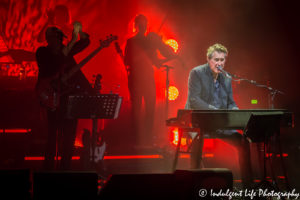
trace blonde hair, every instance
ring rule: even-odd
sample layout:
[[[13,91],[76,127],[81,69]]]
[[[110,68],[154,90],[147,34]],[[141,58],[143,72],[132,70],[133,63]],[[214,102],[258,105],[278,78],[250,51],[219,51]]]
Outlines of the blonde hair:
[[[220,44],[217,43],[211,46],[207,49],[207,56],[210,60],[212,57],[212,55],[215,51],[224,53],[226,54],[225,56],[229,55],[228,54],[228,51],[226,47]]]

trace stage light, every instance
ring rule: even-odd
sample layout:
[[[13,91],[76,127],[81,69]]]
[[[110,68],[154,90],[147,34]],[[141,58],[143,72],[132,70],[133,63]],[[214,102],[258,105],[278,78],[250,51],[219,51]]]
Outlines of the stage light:
[[[172,144],[176,145],[177,146],[178,145],[179,137],[178,128],[176,128],[172,130],[171,133],[171,140]]]
[[[164,43],[170,46],[174,51],[176,53],[178,50],[179,46],[177,41],[173,39],[169,39]]]
[[[164,158],[163,155],[155,154],[151,155],[126,155],[108,156],[104,156],[103,160],[118,160],[135,159],[162,159]],[[25,156],[24,159],[26,161],[41,161],[45,160],[45,157],[43,156]],[[72,160],[79,160],[81,159],[80,156],[72,156]],[[61,160],[61,156],[58,156],[58,158],[55,157],[54,159],[57,160]]]
[[[170,138],[171,144],[175,145],[176,146],[178,145],[179,139],[179,135],[178,128],[173,128],[172,130],[171,128],[171,133]],[[183,136],[181,139],[181,147],[186,147],[188,142],[190,143],[191,141],[192,140],[188,141],[188,138],[187,138]]]
[[[178,129],[179,128],[175,127],[170,130],[170,141],[172,145],[177,146],[179,141],[179,134]],[[216,139],[209,138],[205,138],[203,146],[203,150],[208,151],[210,151],[214,149],[215,147],[215,141]],[[185,134],[183,134],[183,135],[181,138],[181,148],[187,148],[192,143],[192,139]],[[214,154],[206,154],[206,157],[214,157]]]
[[[177,99],[179,95],[179,93],[178,89],[174,86],[170,86],[168,90],[168,99],[169,101],[173,101]]]
[[[0,129],[0,133],[30,133],[31,131],[31,129]]]
[[[76,139],[74,145],[76,147],[83,147],[82,141],[77,138]]]

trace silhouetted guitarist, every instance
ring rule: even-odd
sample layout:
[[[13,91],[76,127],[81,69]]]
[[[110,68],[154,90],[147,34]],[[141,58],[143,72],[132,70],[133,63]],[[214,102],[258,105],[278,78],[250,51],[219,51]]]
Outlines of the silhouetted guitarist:
[[[51,27],[47,28],[45,35],[48,46],[39,47],[36,53],[36,57],[39,69],[37,88],[44,88],[39,86],[50,83],[56,86],[52,88],[49,86],[47,90],[54,90],[49,92],[55,92],[53,96],[59,95],[58,100],[55,98],[52,99],[48,96],[44,95],[44,101],[49,100],[60,101],[55,107],[47,107],[48,127],[48,135],[46,148],[44,165],[45,169],[54,169],[54,159],[56,151],[56,144],[57,132],[62,133],[62,137],[61,166],[62,169],[69,169],[70,167],[73,148],[76,133],[77,119],[66,119],[64,116],[66,111],[67,99],[69,94],[87,93],[92,92],[93,90],[89,83],[80,70],[73,74],[69,79],[68,84],[73,85],[72,89],[70,89],[63,91],[59,81],[54,81],[56,78],[57,80],[75,66],[76,63],[73,57],[76,54],[80,52],[88,46],[90,42],[88,33],[82,32],[82,27],[80,23],[76,22],[74,24],[73,35],[71,40],[67,45],[63,45],[64,33],[56,27]],[[80,35],[80,40],[77,39]]]

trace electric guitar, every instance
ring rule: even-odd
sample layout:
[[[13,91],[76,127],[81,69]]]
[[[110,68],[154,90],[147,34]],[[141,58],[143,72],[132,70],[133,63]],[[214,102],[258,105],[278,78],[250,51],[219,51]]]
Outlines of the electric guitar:
[[[72,69],[67,72],[63,74],[58,74],[50,78],[44,79],[39,79],[37,83],[35,88],[36,92],[41,104],[42,105],[48,109],[53,110],[53,111],[57,109],[60,104],[60,97],[67,89],[71,89],[67,87],[67,80],[70,78],[77,72],[100,51],[104,48],[109,46],[113,41],[117,40],[117,36],[109,35],[106,40],[100,40],[100,46],[96,49],[79,63],[73,67],[72,68]]]

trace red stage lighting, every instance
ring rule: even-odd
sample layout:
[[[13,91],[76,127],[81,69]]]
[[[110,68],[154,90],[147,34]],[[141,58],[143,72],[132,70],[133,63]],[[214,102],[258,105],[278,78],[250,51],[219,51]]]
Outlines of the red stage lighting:
[[[76,138],[74,145],[76,147],[83,147],[82,141],[80,139]]]
[[[174,51],[176,53],[178,50],[179,46],[177,41],[173,39],[169,39],[164,43],[170,46]]]
[[[163,155],[155,154],[151,155],[127,155],[109,156],[104,156],[103,160],[117,160],[134,159],[162,159],[163,157]],[[25,156],[24,159],[26,161],[41,161],[45,160],[45,157],[43,156]],[[80,156],[72,156],[72,160],[79,160],[81,159]],[[58,156],[58,158],[55,157],[54,159],[57,160],[61,160],[61,156]]]
[[[179,137],[178,128],[173,128],[175,129],[171,130],[171,134],[170,137],[171,143],[177,146],[178,145]]]
[[[179,141],[179,135],[178,128],[175,128],[171,130],[170,140],[173,145],[177,146]],[[182,135],[181,142],[181,147],[183,147],[187,146],[188,142],[190,143],[192,141],[188,141],[188,138],[187,138],[183,136]]]
[[[176,128],[171,129],[170,137],[170,141],[172,145],[177,146],[179,141],[179,134],[177,126]],[[207,138],[204,140],[203,149],[204,150],[211,150],[215,148],[215,140],[217,139]],[[192,143],[192,139],[183,135],[181,139],[181,147],[186,147]],[[207,157],[214,157],[214,154],[207,154]]]
[[[30,133],[31,131],[31,129],[0,129],[0,133]]]
[[[169,101],[173,101],[177,99],[179,95],[179,90],[174,86],[170,86],[168,90],[168,99]]]

